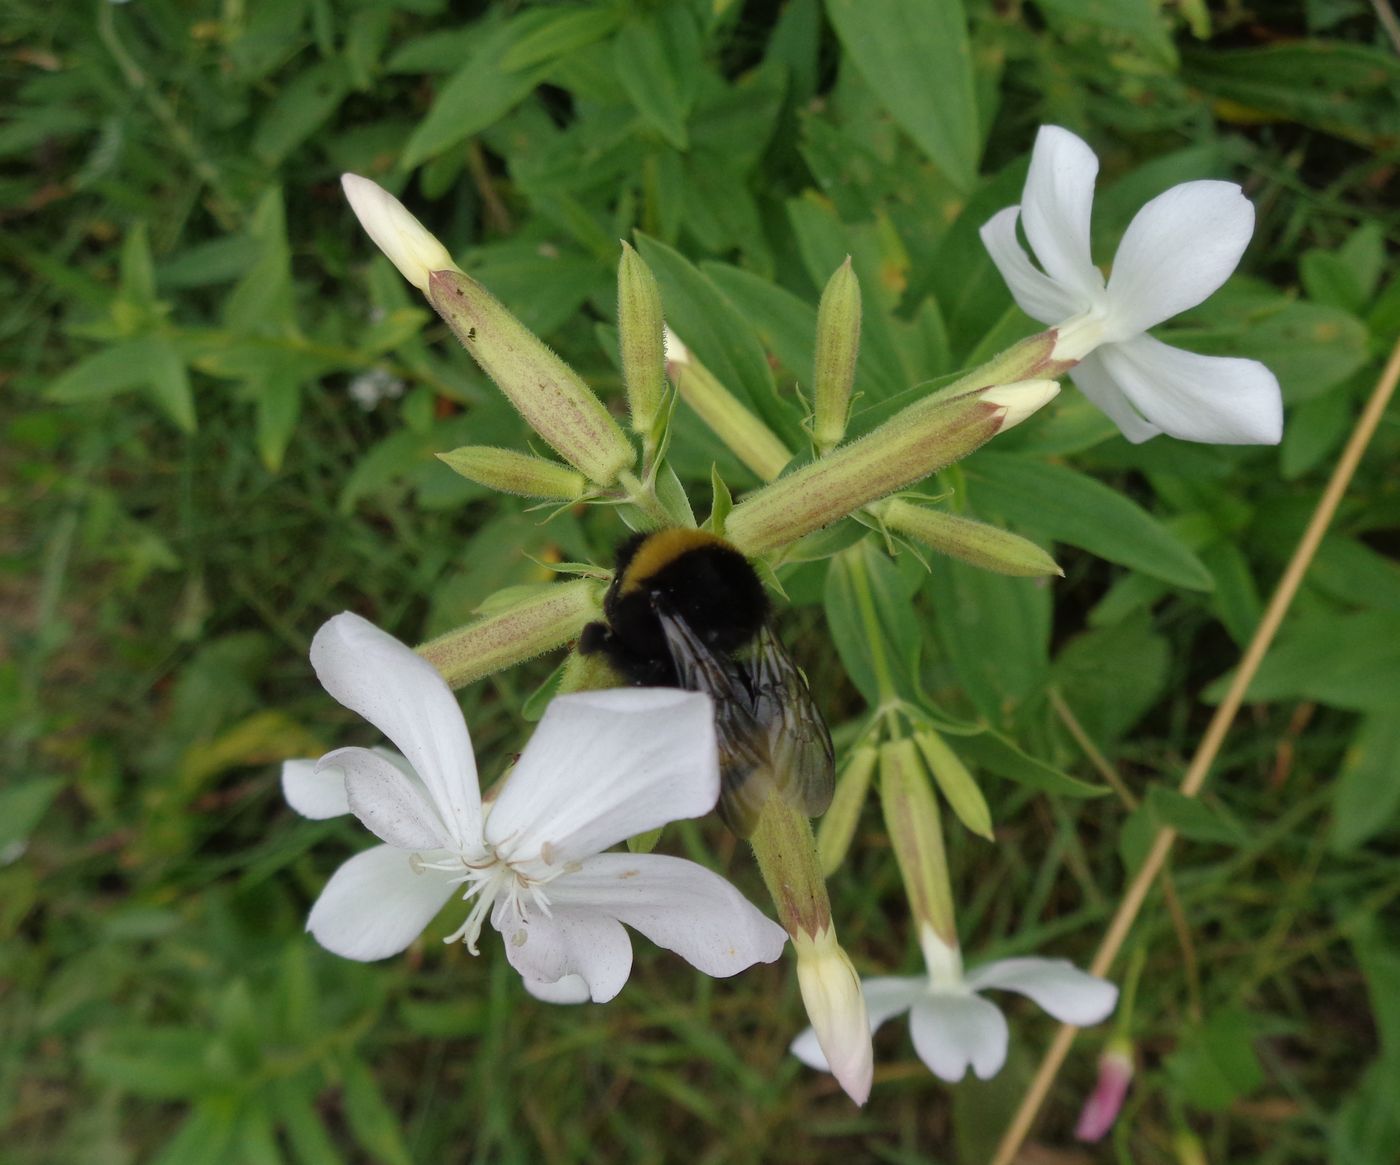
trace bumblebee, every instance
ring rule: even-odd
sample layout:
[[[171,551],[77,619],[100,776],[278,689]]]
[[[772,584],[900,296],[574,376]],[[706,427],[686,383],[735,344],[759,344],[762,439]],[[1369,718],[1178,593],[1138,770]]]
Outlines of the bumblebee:
[[[719,814],[737,836],[749,837],[769,796],[782,795],[809,817],[823,813],[831,801],[834,778],[834,751],[828,728],[815,705],[806,679],[772,632],[768,597],[754,568],[736,548],[715,535],[695,529],[672,529],[635,535],[619,546],[614,577],[603,603],[606,621],[587,624],[577,645],[581,654],[601,654],[632,685],[677,687],[706,693],[713,699],[722,781]]]

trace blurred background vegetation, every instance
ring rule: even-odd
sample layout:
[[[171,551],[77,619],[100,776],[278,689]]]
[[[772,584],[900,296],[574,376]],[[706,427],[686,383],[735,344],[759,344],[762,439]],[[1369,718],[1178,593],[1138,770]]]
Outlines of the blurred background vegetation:
[[[349,606],[413,642],[458,624],[501,585],[542,580],[549,559],[608,561],[620,528],[608,513],[532,514],[453,475],[432,454],[468,442],[525,446],[518,418],[360,232],[338,191],[338,173],[354,169],[397,191],[461,261],[616,403],[614,275],[619,237],[640,238],[678,329],[713,369],[795,441],[792,383],[808,376],[815,297],[848,252],[866,293],[861,408],[961,366],[1028,330],[980,247],[975,228],[1018,195],[1036,126],[1058,122],[1087,137],[1102,159],[1095,253],[1104,260],[1136,207],[1172,183],[1205,175],[1242,181],[1260,220],[1240,276],[1169,332],[1186,347],[1266,359],[1282,381],[1290,415],[1281,448],[1131,447],[1074,393],[926,489],[1053,546],[1068,576],[1053,586],[875,559],[922,647],[918,679],[948,709],[998,725],[1047,764],[1097,779],[1057,708],[1068,707],[1143,803],[1060,798],[986,775],[999,844],[950,834],[965,945],[975,959],[1033,951],[1086,961],[1153,824],[1177,824],[1178,915],[1154,898],[1128,950],[1144,967],[1130,1028],[1141,1070],[1117,1132],[1099,1148],[1075,1147],[1069,1133],[1105,1032],[1081,1036],[1025,1160],[1217,1161],[1393,1163],[1400,1140],[1400,828],[1400,429],[1392,409],[1198,807],[1170,792],[1399,327],[1400,74],[1387,3],[1116,0],[826,0],[450,4],[443,0],[11,0],[0,15],[7,117],[0,131],[1,424],[0,641],[0,1158],[9,1163],[190,1163],[985,1160],[1052,1029],[1031,1006],[1013,1005],[1009,1067],[991,1084],[940,1085],[915,1059],[900,1023],[879,1036],[873,1101],[862,1111],[784,1052],[804,1021],[788,964],[713,983],[639,943],[637,972],[616,1003],[553,1009],[528,1000],[504,959],[427,941],[381,966],[338,961],[301,932],[306,909],[338,861],[362,844],[353,825],[296,820],[280,801],[277,760],[371,738],[315,685],[305,652],[320,621]],[[877,812],[869,811],[832,893],[843,936],[863,972],[914,971],[918,959]],[[823,563],[794,574],[783,627],[839,734],[866,706],[830,649]],[[463,704],[488,770],[524,739],[520,706],[558,660],[543,660],[467,689]],[[676,463],[703,504],[712,460],[737,490],[754,480],[683,414]],[[672,837],[763,900],[747,854],[708,821]]]

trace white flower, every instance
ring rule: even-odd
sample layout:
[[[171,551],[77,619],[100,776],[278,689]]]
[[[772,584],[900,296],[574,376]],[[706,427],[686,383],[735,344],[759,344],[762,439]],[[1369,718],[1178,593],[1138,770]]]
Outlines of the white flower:
[[[711,975],[724,976],[779,957],[787,936],[722,878],[689,861],[660,855],[600,852],[626,838],[677,819],[700,816],[712,809],[720,790],[711,705],[706,696],[673,689],[623,689],[572,695],[553,700],[493,804],[483,807],[469,735],[456,699],[434,668],[404,645],[359,617],[346,612],[325,623],[313,641],[310,660],[330,695],[374,724],[404,755],[361,748],[341,748],[315,761],[288,761],[282,781],[289,805],[313,819],[351,812],[384,842],[344,862],[310,911],[307,928],[325,948],[350,959],[375,960],[403,951],[454,896],[472,904],[449,941],[463,941],[472,953],[486,919],[502,935],[508,957],[534,995],[555,1002],[606,1001],[618,993],[630,973],[632,953],[624,922]]]
[[[1021,205],[1001,210],[981,228],[981,238],[1019,305],[1032,318],[1058,328],[1054,359],[1081,360],[1070,374],[1084,394],[1113,420],[1130,441],[1140,442],[1163,432],[1182,439],[1223,444],[1278,443],[1282,432],[1282,403],[1277,379],[1263,364],[1247,359],[1203,356],[1161,343],[1146,334],[1147,329],[1202,302],[1225,282],[1236,266],[1254,230],[1254,209],[1237,185],[1221,181],[1194,181],[1175,186],[1144,206],[1129,225],[1118,248],[1107,284],[1090,256],[1090,222],[1097,158],[1083,140],[1058,126],[1044,126],[1036,138]],[[1041,269],[1032,264],[1015,235],[1018,218]]]
[[[964,975],[958,948],[945,945],[929,927],[924,929],[922,943],[929,972],[928,977],[882,977],[862,980],[872,1033],[893,1016],[909,1011],[912,1040],[918,1056],[934,1074],[951,1083],[962,1079],[969,1065],[980,1079],[990,1079],[1003,1067],[1010,1033],[1000,1009],[978,994],[988,989],[1005,989],[1025,995],[1058,1020],[1080,1026],[1101,1022],[1113,1011],[1118,995],[1116,986],[1079,970],[1067,961],[1038,958],[1014,958],[987,964]],[[818,1070],[830,1070],[810,1027],[795,1039],[790,1049],[803,1063]]]

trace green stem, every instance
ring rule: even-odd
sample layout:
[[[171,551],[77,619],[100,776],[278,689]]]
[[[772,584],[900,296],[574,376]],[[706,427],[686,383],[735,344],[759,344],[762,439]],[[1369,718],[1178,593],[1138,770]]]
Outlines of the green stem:
[[[618,476],[618,483],[626,492],[625,501],[634,506],[653,523],[656,528],[664,528],[673,525],[673,519],[657,496],[650,479],[646,483],[629,470],[622,470]]]

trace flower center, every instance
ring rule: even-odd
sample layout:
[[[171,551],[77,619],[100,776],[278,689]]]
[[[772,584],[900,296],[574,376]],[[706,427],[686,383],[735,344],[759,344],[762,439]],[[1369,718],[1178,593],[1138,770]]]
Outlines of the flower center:
[[[478,955],[477,940],[488,916],[499,930],[516,929],[527,921],[532,907],[547,917],[551,916],[550,903],[544,888],[565,869],[549,870],[541,876],[503,858],[489,846],[485,853],[477,855],[458,853],[433,861],[424,861],[420,855],[414,855],[415,869],[441,871],[450,875],[449,882],[465,886],[462,901],[474,901],[465,922],[443,941],[448,943],[462,941],[473,956]]]

